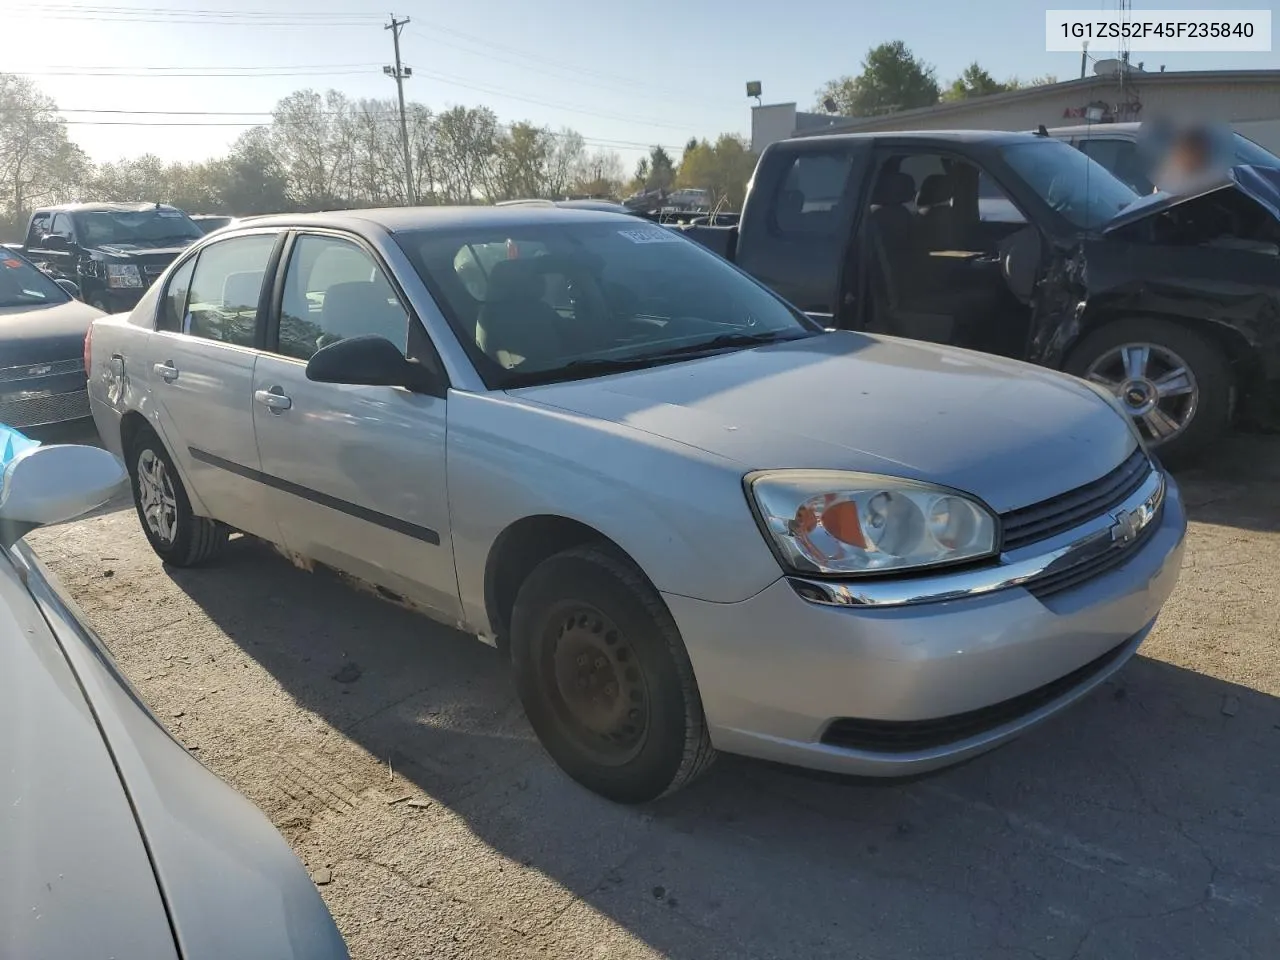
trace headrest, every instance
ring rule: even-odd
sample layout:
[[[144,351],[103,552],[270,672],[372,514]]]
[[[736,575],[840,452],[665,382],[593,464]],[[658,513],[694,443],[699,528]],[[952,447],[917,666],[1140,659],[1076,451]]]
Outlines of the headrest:
[[[222,296],[223,309],[229,311],[248,311],[257,309],[263,275],[263,271],[244,271],[229,274],[224,281]]]
[[[925,177],[916,198],[916,207],[926,207],[938,204],[945,204],[953,198],[953,187],[950,178],[944,174],[935,174]]]
[[[485,299],[487,303],[517,300],[534,300],[541,299],[545,291],[545,280],[539,264],[533,259],[511,259],[498,261],[491,269]]]
[[[910,202],[915,194],[915,183],[911,176],[903,172],[885,169],[879,175],[871,199],[872,204],[884,205],[895,204],[904,204]]]
[[[335,318],[363,318],[372,319],[388,312],[390,294],[385,286],[371,281],[354,281],[335,284],[329,287],[325,293],[322,310],[322,315],[326,322],[326,326],[333,326],[327,322]]]

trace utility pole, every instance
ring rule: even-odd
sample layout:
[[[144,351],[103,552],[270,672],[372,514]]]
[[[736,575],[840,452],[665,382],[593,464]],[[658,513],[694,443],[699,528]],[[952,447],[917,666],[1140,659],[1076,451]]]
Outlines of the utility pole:
[[[392,31],[394,48],[395,62],[394,66],[384,66],[383,70],[385,74],[394,78],[397,85],[399,108],[399,116],[402,139],[406,185],[406,196],[411,206],[417,204],[412,173],[411,158],[403,86],[403,80],[412,76],[412,69],[402,65],[400,54],[400,33],[402,28],[410,22],[410,17],[398,21],[392,13],[391,23],[383,27]]]

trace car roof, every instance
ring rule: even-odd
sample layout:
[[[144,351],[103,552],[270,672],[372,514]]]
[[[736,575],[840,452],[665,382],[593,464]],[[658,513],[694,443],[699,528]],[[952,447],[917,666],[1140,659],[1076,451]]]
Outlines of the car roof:
[[[1118,134],[1123,137],[1136,135],[1142,124],[1136,122],[1126,122],[1122,123],[1097,123],[1062,127],[1048,128],[1047,132],[1053,137],[1072,136],[1101,136],[1109,134]]]
[[[808,135],[778,142],[789,145],[813,142],[895,140],[932,140],[995,145],[1041,140],[1036,134],[1019,132],[991,130],[962,130],[951,130],[876,131],[872,132]]]
[[[423,229],[451,229],[468,226],[493,227],[497,228],[546,223],[620,221],[634,226],[635,217],[625,213],[575,207],[515,203],[501,206],[448,206],[379,208],[296,214],[267,215],[241,219],[237,227],[246,228],[304,226],[345,228],[358,230],[372,224],[393,233]]]
[[[84,202],[80,203],[69,203],[38,208],[34,213],[58,212],[142,212],[155,209],[177,212],[182,212],[177,208],[163,203],[145,202],[122,203],[118,202]]]

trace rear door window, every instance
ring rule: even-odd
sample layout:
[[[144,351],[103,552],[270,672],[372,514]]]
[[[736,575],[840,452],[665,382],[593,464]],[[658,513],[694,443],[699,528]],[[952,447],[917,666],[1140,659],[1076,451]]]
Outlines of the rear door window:
[[[258,234],[228,239],[205,247],[199,254],[193,274],[185,312],[181,322],[181,332],[198,337],[248,347],[255,346],[258,305],[264,275],[277,239],[275,234]]]

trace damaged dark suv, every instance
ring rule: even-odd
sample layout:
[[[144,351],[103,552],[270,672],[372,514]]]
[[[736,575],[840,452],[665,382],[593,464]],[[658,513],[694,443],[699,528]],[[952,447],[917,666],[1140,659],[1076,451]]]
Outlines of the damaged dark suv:
[[[687,227],[687,234],[718,251],[826,324],[957,345],[1068,370],[1112,393],[1165,458],[1191,458],[1226,431],[1239,409],[1260,410],[1280,375],[1280,172],[1240,167],[1175,196],[1140,197],[1095,162],[1063,142],[1036,135],[980,131],[822,136],[773,143],[761,156],[738,228]]]

